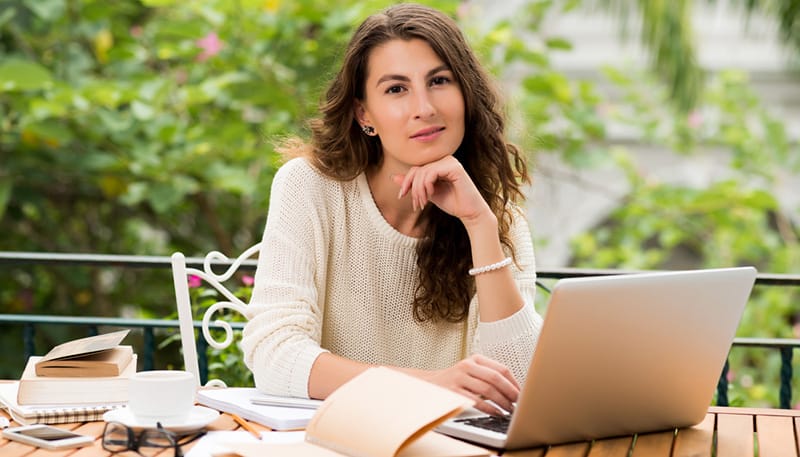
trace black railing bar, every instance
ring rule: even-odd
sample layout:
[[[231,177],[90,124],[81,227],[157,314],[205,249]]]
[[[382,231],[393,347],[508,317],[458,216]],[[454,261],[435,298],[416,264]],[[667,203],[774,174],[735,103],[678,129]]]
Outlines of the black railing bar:
[[[0,314],[0,322],[40,324],[62,324],[98,326],[135,327],[171,328],[179,328],[179,321],[163,319],[145,319],[127,318],[71,316],[16,314]],[[735,346],[758,347],[791,347],[796,348],[800,347],[800,339],[751,337],[736,337],[733,342]],[[229,322],[232,328],[239,330],[244,328],[246,322]],[[192,325],[199,329],[202,325],[202,321],[196,319]],[[208,324],[210,328],[221,329],[222,327],[212,323]]]
[[[0,265],[7,264],[13,265],[32,264],[111,266],[157,268],[171,268],[170,257],[162,256],[122,255],[95,254],[10,251],[0,251]],[[640,273],[653,270],[599,269],[576,268],[567,267],[563,268],[544,268],[537,270],[537,275],[541,278],[560,279],[574,277],[601,276]],[[757,273],[756,284],[775,285],[795,285],[800,286],[800,274]],[[195,268],[203,268],[203,257],[186,257],[187,266]],[[242,268],[249,270],[254,270],[257,264],[257,259],[249,259],[242,262]],[[223,266],[232,264],[233,260],[223,261],[212,261],[211,264]]]
[[[0,251],[0,265],[19,265],[26,264],[104,266],[117,266],[135,268],[171,268],[171,259],[167,256],[114,255],[104,254],[56,253],[22,252]],[[186,257],[186,266],[202,269],[204,264],[204,257]],[[240,269],[254,270],[257,265],[257,260],[251,259],[242,262]],[[212,265],[226,266],[232,264],[234,260],[222,261],[211,261]]]
[[[766,338],[740,337],[735,338],[733,343],[735,346],[746,347],[761,347],[784,348],[800,348],[800,339],[782,338]]]
[[[0,314],[0,323],[48,324],[86,325],[91,326],[95,325],[125,327],[160,328],[179,328],[179,320],[153,319],[119,318],[97,317],[67,316],[16,314]],[[245,322],[228,322],[233,329],[241,330],[244,328]],[[209,328],[218,329],[224,328],[212,322],[209,323]],[[192,323],[195,328],[200,328],[203,321],[197,320]]]

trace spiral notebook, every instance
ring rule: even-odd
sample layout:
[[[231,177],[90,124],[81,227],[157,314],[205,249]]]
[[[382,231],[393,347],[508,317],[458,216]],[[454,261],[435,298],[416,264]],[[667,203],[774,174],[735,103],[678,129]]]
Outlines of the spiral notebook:
[[[83,405],[76,404],[64,405],[19,405],[16,401],[19,381],[12,382],[0,382],[0,407],[7,410],[12,419],[21,425],[25,425],[37,423],[46,424],[56,424],[103,420],[103,413],[124,406],[124,402],[118,403]]]

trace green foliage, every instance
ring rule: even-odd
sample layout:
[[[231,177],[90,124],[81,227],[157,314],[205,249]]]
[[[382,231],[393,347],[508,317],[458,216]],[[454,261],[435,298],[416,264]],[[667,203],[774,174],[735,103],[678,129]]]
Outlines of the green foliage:
[[[0,208],[1,250],[146,254],[167,255],[177,249],[191,255],[215,248],[234,253],[256,242],[263,228],[272,176],[279,163],[272,143],[284,136],[304,132],[304,123],[316,105],[321,91],[353,26],[380,2],[368,2],[213,0],[198,2],[120,0],[112,3],[94,0],[1,1],[0,24]],[[172,301],[169,287],[140,288],[136,284],[169,284],[160,272],[114,273],[18,269],[0,279],[0,298],[10,312],[70,313],[77,304],[82,314],[113,315],[118,307],[136,297],[138,305],[155,310]],[[456,2],[439,1],[434,4],[452,11]]]

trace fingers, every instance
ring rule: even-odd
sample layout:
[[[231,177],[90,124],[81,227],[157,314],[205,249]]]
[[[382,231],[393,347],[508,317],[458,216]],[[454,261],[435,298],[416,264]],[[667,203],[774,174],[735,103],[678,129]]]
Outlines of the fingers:
[[[519,392],[518,384],[506,367],[486,357],[476,355],[462,361],[466,367],[467,376],[463,382],[463,388],[472,394],[471,397],[477,401],[476,408],[495,414],[500,412],[487,402],[492,402],[506,411],[513,411]]]
[[[509,381],[514,388],[517,393],[519,391],[520,387],[516,379],[508,368],[504,365],[492,359],[479,354],[474,354],[476,355],[470,356],[479,364],[484,365],[494,370],[502,375],[505,379]]]
[[[519,392],[518,384],[509,371],[505,366],[486,357],[479,355],[473,355],[442,371],[435,377],[434,382],[468,397],[475,401],[475,407],[480,410],[489,414],[500,414],[513,411]]]
[[[398,199],[410,194],[413,211],[422,210],[432,199],[438,190],[437,185],[441,186],[447,184],[451,178],[449,177],[450,170],[440,163],[435,163],[423,166],[410,168],[408,172],[401,179]],[[396,183],[400,178],[394,178]]]
[[[473,400],[476,408],[489,414],[500,414],[513,412],[519,393],[518,384],[509,370],[503,365],[484,356],[475,354],[465,359],[448,368],[435,371],[427,380],[452,390]]]
[[[514,410],[508,410],[500,407],[493,402],[477,399],[474,407],[479,410],[487,414],[492,415],[504,415],[513,411]]]
[[[435,191],[435,184],[438,177],[437,173],[431,173],[430,168],[418,167],[412,167],[404,176],[400,185],[400,189],[398,195],[398,199],[410,194],[413,211],[422,210],[428,202]]]

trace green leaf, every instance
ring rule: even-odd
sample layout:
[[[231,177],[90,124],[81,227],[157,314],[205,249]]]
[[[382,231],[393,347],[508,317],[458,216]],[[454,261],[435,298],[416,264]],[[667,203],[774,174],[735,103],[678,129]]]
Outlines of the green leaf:
[[[219,163],[216,163],[209,168],[208,172],[209,180],[215,183],[218,187],[232,192],[246,195],[252,193],[257,187],[255,180],[247,174],[246,169],[237,168]]]
[[[149,204],[157,213],[161,214],[165,213],[179,203],[184,198],[184,192],[178,191],[186,189],[177,189],[174,183],[156,183],[149,186],[148,192],[146,199]]]
[[[545,44],[548,48],[552,49],[563,50],[572,50],[573,47],[571,42],[563,38],[556,37],[554,38],[549,38],[545,40]]]
[[[176,0],[141,0],[141,3],[146,6],[155,8],[162,7],[170,6],[179,2]]]
[[[13,7],[8,7],[8,8],[4,10],[0,16],[0,29],[2,29],[5,25],[7,23],[12,19],[13,19],[17,12],[15,8]]]
[[[0,181],[0,220],[2,220],[9,201],[12,193],[12,183],[10,179],[4,179]]]
[[[131,117],[120,114],[119,112],[101,109],[97,110],[97,114],[100,119],[103,126],[111,132],[121,132],[130,128],[133,122]]]
[[[61,122],[54,119],[49,119],[44,121],[31,124],[26,127],[26,131],[32,134],[49,145],[54,147],[68,143],[73,139],[73,133]]]
[[[66,4],[65,0],[29,0],[25,2],[28,9],[29,9],[40,18],[48,22],[52,22],[63,16],[66,9]]]
[[[36,62],[15,58],[11,58],[0,63],[0,92],[6,92],[36,90],[53,88],[53,77],[49,70]]]
[[[139,120],[144,121],[150,120],[154,117],[155,113],[154,109],[149,105],[136,100],[131,103],[131,111],[134,117]]]

